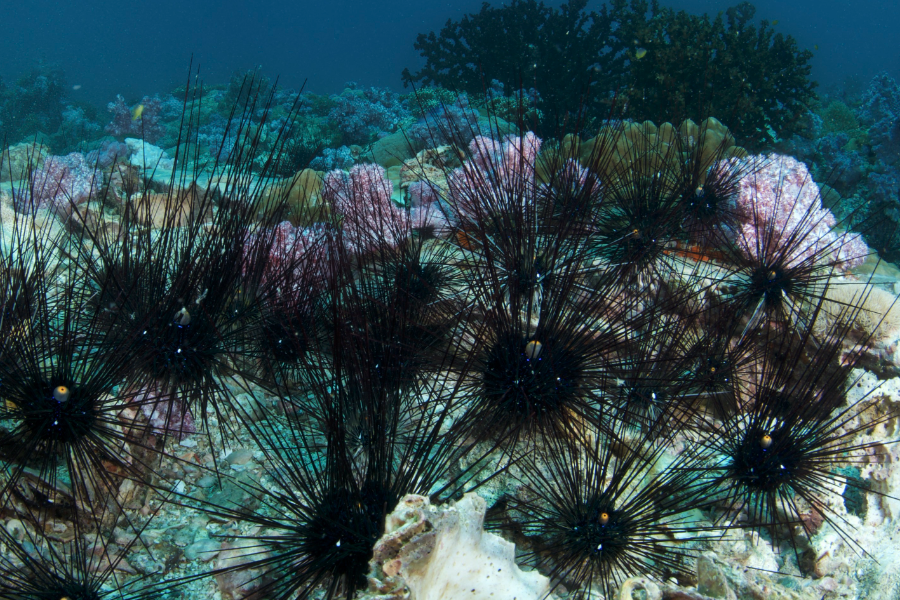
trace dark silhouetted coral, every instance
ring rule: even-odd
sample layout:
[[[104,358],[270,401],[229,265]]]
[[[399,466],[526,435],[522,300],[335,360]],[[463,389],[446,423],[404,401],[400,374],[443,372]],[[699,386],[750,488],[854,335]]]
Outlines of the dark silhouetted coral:
[[[480,13],[467,15],[457,22],[449,21],[439,33],[420,34],[414,45],[427,62],[415,75],[407,69],[402,73],[406,83],[435,84],[470,93],[485,93],[485,82],[494,78],[508,88],[535,87],[540,94],[539,108],[551,119],[587,108],[589,117],[604,118],[612,98],[628,118],[679,121],[714,114],[730,123],[732,130],[749,146],[761,146],[793,132],[813,97],[814,82],[809,79],[811,52],[798,50],[795,38],[774,32],[766,20],[754,26],[755,7],[745,1],[712,18],[661,7],[656,0],[614,0],[597,11],[586,11],[587,0],[570,0],[558,10],[530,0],[495,8],[484,2]]]
[[[626,73],[624,45],[615,32],[621,13],[626,11],[624,2],[602,7],[599,12],[586,12],[587,0],[570,0],[557,9],[533,0],[523,0],[495,8],[484,2],[479,13],[466,15],[459,21],[448,20],[440,33],[419,34],[414,46],[426,60],[425,66],[415,74],[405,69],[402,75],[406,83],[434,84],[470,94],[484,94],[486,82],[495,79],[509,89],[518,89],[522,86],[538,88],[542,97],[540,108],[552,115],[578,110],[583,96],[589,90],[603,92],[619,87]]]

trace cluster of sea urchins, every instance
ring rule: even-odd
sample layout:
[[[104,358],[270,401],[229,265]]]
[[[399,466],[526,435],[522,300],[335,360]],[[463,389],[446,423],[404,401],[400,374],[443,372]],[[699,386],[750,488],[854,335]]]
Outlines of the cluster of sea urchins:
[[[366,587],[371,556],[387,516],[405,494],[421,494],[443,503],[490,482],[504,491],[487,523],[525,548],[521,559],[551,578],[553,591],[608,597],[629,576],[690,579],[693,556],[734,529],[770,544],[788,569],[797,568],[816,528],[832,527],[852,546],[851,522],[831,501],[842,486],[864,488],[838,470],[884,447],[858,435],[895,416],[883,410],[863,419],[869,395],[848,396],[857,362],[881,329],[855,327],[868,293],[842,303],[829,294],[870,253],[858,236],[841,229],[803,166],[784,156],[747,156],[712,118],[699,125],[608,124],[589,142],[569,136],[554,144],[522,131],[481,133],[446,124],[451,146],[425,150],[401,166],[402,195],[381,167],[367,162],[320,177],[315,224],[301,228],[280,220],[295,189],[268,176],[277,171],[279,143],[260,174],[255,128],[241,127],[226,165],[214,164],[209,186],[191,178],[204,170],[196,160],[160,193],[148,186],[128,197],[114,215],[56,195],[50,210],[35,203],[35,181],[16,190],[16,218],[4,224],[0,328],[0,494],[11,525],[0,531],[0,598],[177,597],[188,583],[213,574],[237,598],[351,597]],[[198,573],[174,577],[169,557],[157,556],[140,535],[163,503],[165,510],[207,514],[238,526],[223,540],[244,553]],[[259,479],[239,477],[175,449],[192,436],[216,455],[235,441],[255,444],[265,470]],[[208,496],[180,478],[204,468],[233,493]],[[124,569],[129,555],[146,548],[158,568]],[[98,178],[96,199],[116,192]],[[186,118],[182,142],[189,147],[193,118]]]

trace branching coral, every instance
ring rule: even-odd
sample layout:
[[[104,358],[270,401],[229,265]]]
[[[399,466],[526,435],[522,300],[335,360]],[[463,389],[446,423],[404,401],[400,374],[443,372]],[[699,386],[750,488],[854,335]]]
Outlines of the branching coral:
[[[552,119],[586,105],[592,117],[606,116],[600,107],[608,107],[610,96],[617,91],[624,116],[640,121],[650,119],[678,121],[714,113],[728,120],[737,134],[755,146],[794,132],[816,85],[809,80],[811,52],[798,50],[794,37],[775,34],[767,21],[753,26],[754,7],[745,1],[712,19],[661,8],[656,0],[616,0],[595,11],[586,11],[586,0],[572,0],[557,10],[532,0],[492,9],[486,2],[479,13],[465,16],[458,22],[451,21],[438,33],[420,34],[414,46],[428,62],[418,73],[403,72],[406,82],[434,83],[459,91],[484,94],[483,81],[497,79],[508,88],[517,89],[523,84],[537,88],[542,99],[538,106]]]
[[[748,2],[742,2],[711,19],[705,15],[700,17],[666,8],[660,9],[655,0],[651,2],[632,2],[631,18],[624,23],[618,34],[624,42],[633,44],[629,49],[629,74],[623,83],[623,91],[628,104],[626,114],[636,120],[698,118],[705,114],[714,114],[729,123],[734,132],[746,145],[756,147],[770,143],[777,137],[786,137],[797,130],[800,118],[805,114],[816,84],[810,80],[812,52],[799,50],[794,37],[775,32],[766,19],[754,26],[755,7]]]
[[[449,21],[439,33],[419,34],[414,46],[427,61],[425,67],[413,75],[407,68],[402,74],[406,83],[417,82],[440,85],[453,90],[476,94],[485,93],[483,82],[495,79],[510,89],[519,89],[521,83],[536,87],[541,95],[540,108],[550,115],[556,116],[579,107],[583,90],[589,86],[601,93],[617,88],[625,71],[624,49],[626,45],[615,32],[626,10],[624,2],[602,7],[600,12],[586,12],[587,0],[569,0],[557,10],[534,0],[525,0],[495,9],[484,2],[480,13],[466,15],[459,22]]]

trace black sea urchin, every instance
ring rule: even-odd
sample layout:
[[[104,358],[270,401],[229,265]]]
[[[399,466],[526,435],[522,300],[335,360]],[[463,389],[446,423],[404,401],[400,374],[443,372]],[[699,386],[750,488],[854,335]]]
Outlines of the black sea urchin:
[[[46,524],[17,521],[0,530],[0,547],[5,548],[0,554],[0,598],[7,600],[101,600],[108,598],[131,600],[162,597],[163,589],[147,584],[147,577],[136,573],[124,557],[128,552],[142,543],[139,536],[153,520],[151,516],[126,543],[114,543],[110,532],[84,526],[78,518],[66,523],[57,521],[53,524],[58,530],[61,525],[66,539],[53,539],[40,529]],[[97,514],[92,517],[92,524],[110,520],[102,504],[96,504],[95,509]]]
[[[180,174],[164,194],[153,194],[149,189],[129,203],[119,225],[118,237],[94,237],[80,256],[88,276],[85,285],[93,299],[90,318],[106,324],[106,342],[110,347],[128,340],[136,354],[126,385],[139,400],[142,411],[151,421],[154,433],[184,435],[193,431],[193,415],[197,414],[205,425],[211,416],[218,418],[223,432],[228,429],[227,415],[235,413],[231,388],[243,385],[234,375],[235,360],[244,352],[248,328],[257,327],[262,314],[255,302],[242,302],[260,285],[275,237],[273,224],[253,222],[271,179],[268,169],[274,164],[270,157],[259,175],[251,172],[260,142],[249,126],[249,115],[260,109],[266,117],[267,107],[257,108],[258,99],[251,94],[236,134],[238,141],[229,154],[230,168],[220,173],[214,168],[210,184],[203,186],[196,181],[186,181],[188,172],[201,172],[200,165],[186,161],[191,169],[183,169],[176,157],[176,174]],[[187,141],[193,135],[190,109],[186,108],[182,136]]]
[[[599,592],[610,598],[619,584],[629,577],[648,574],[660,580],[687,575],[691,568],[691,558],[697,551],[697,542],[711,535],[711,529],[698,523],[698,515],[689,515],[696,492],[697,475],[691,471],[692,460],[683,455],[663,467],[662,447],[638,438],[622,444],[620,436],[597,435],[593,442],[578,445],[570,440],[553,439],[529,457],[523,476],[521,493],[507,501],[508,510],[515,523],[514,528],[526,537],[532,547],[524,553],[524,560],[550,577],[554,589],[566,589],[577,598],[588,598]]]
[[[845,232],[830,211],[823,207],[819,188],[803,165],[790,157],[773,155],[764,160],[758,157],[744,160],[762,160],[759,167],[747,174],[740,182],[738,221],[722,229],[718,236],[728,270],[719,286],[723,291],[724,319],[745,319],[747,332],[771,322],[808,329],[810,309],[818,305],[831,278],[864,260],[869,253],[859,234]]]
[[[133,345],[123,338],[114,346],[104,342],[105,323],[84,316],[90,306],[80,287],[85,274],[78,263],[61,257],[66,234],[51,221],[38,228],[34,226],[35,211],[18,215],[10,226],[11,237],[0,253],[0,276],[4,281],[8,306],[18,307],[6,314],[10,330],[0,343],[0,388],[4,402],[0,406],[0,444],[4,476],[0,489],[2,497],[45,498],[51,501],[32,505],[39,519],[54,508],[52,499],[61,489],[74,506],[92,506],[95,499],[114,498],[123,477],[139,478],[145,475],[139,431],[120,418],[134,399],[119,388],[137,359]],[[81,243],[83,239],[76,237],[68,242]]]
[[[865,463],[883,447],[884,441],[863,435],[896,416],[896,411],[879,412],[870,410],[877,401],[872,390],[862,394],[850,394],[860,382],[860,376],[849,373],[857,354],[843,354],[840,341],[846,334],[845,327],[834,326],[828,333],[829,343],[814,339],[809,331],[801,335],[799,343],[784,337],[763,336],[763,350],[745,381],[735,388],[737,410],[720,421],[708,421],[709,433],[698,446],[704,461],[705,495],[721,511],[721,519],[733,525],[741,518],[758,533],[765,533],[776,548],[787,542],[798,557],[802,549],[799,534],[811,536],[823,520],[856,549],[863,551],[862,546],[853,539],[849,522],[829,505],[828,498],[839,493],[842,487],[865,489],[861,483],[840,474],[841,467]]]

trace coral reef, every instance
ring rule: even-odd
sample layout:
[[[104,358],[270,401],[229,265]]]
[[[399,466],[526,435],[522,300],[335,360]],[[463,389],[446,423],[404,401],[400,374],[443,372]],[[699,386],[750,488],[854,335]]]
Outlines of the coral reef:
[[[410,112],[401,100],[399,95],[387,89],[370,88],[366,89],[358,89],[355,83],[349,82],[342,93],[331,97],[333,105],[327,116],[343,134],[343,141],[345,145],[369,143],[380,134],[395,132],[403,121],[409,120]]]
[[[873,150],[880,161],[886,165],[895,163],[900,157],[900,126],[897,121],[900,116],[900,87],[895,80],[885,73],[881,73],[874,77],[864,95],[858,111],[860,121],[868,127]]]
[[[900,483],[897,426],[900,408],[897,296],[900,274],[860,241],[855,212],[809,166],[783,153],[748,154],[743,139],[714,118],[666,122],[609,119],[539,134],[524,124],[574,89],[553,97],[501,78],[479,97],[429,89],[404,97],[373,87],[324,96],[284,94],[253,73],[212,89],[179,88],[183,116],[166,94],[133,113],[123,100],[112,105],[121,132],[154,117],[160,137],[107,138],[62,157],[28,140],[2,154],[0,289],[0,596],[12,587],[53,597],[200,598],[305,600],[343,598],[683,598],[874,596],[872,580],[897,576],[887,553]],[[759,51],[746,65],[777,47],[802,72],[792,41],[750,23],[746,6],[712,21],[622,1],[592,14],[579,0],[554,9],[523,1],[524,14],[553,22],[546,39],[554,39],[566,23],[589,31],[606,23],[649,28],[620,46],[622,77],[686,50],[679,32]],[[791,140],[818,159],[843,156],[858,170],[838,187],[869,186],[897,194],[891,139],[863,131],[893,114],[892,87],[879,78],[864,101],[829,102],[804,118],[803,140]],[[655,45],[662,30],[676,36],[672,55]],[[67,108],[72,124],[90,116]]]
[[[883,258],[894,261],[900,253],[898,199],[900,175],[899,132],[896,125],[900,110],[900,87],[886,72],[875,76],[859,97],[848,101],[849,105],[835,100],[828,103],[822,111],[824,121],[804,137],[794,136],[785,148],[808,164],[815,177],[827,180],[842,197],[830,207],[834,212],[856,224],[870,246],[875,247]]]

